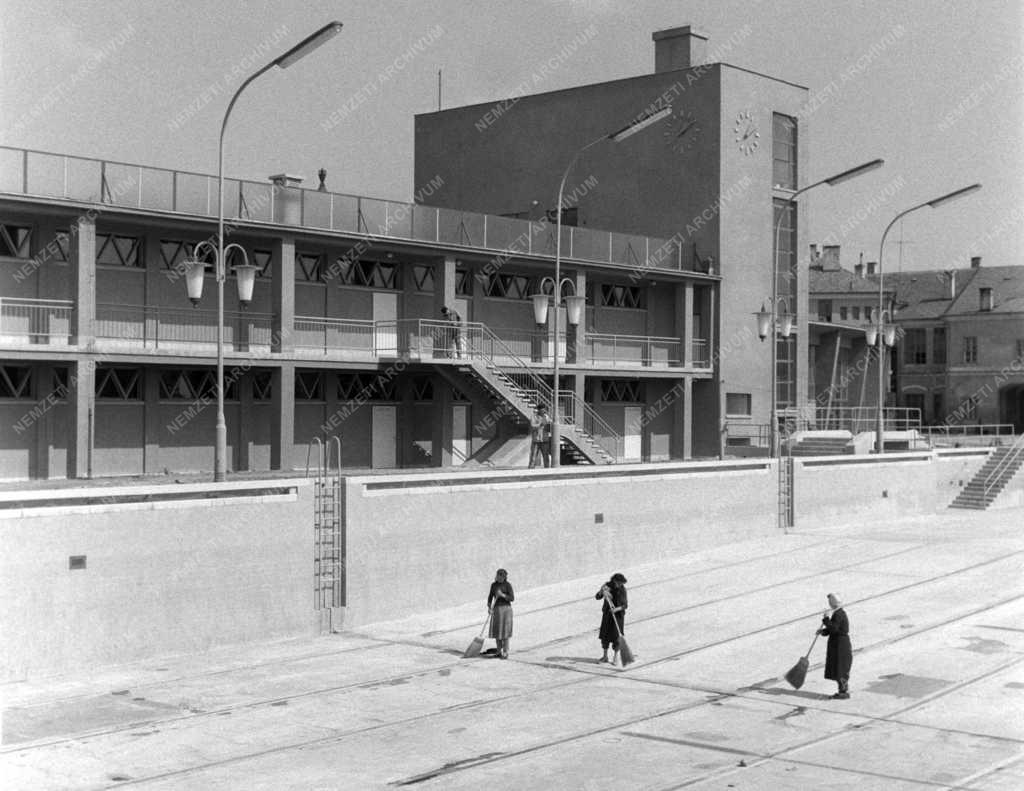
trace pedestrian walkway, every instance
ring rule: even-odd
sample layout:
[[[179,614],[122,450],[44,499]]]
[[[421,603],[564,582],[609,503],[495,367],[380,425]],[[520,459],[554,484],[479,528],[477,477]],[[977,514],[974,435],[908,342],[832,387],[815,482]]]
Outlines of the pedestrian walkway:
[[[884,523],[809,529],[661,561],[608,571],[607,574],[536,589],[518,589],[509,661],[460,658],[487,615],[483,606],[493,569],[481,569],[481,600],[447,610],[342,634],[168,658],[78,676],[5,684],[0,783],[6,789],[1024,789],[1024,511],[960,512]],[[805,686],[795,691],[781,677],[808,648],[830,591],[845,600],[855,652],[849,700],[833,700],[834,683],[822,679],[823,640],[815,648]],[[626,636],[638,660],[626,669],[598,664],[600,603],[592,597],[614,570],[630,578]],[[444,579],[396,580],[425,590]]]

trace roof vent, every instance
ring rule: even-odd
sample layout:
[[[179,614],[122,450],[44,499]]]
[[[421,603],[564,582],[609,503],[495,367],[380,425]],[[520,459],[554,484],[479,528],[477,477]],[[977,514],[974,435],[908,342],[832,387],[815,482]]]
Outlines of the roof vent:
[[[652,33],[652,38],[655,43],[655,72],[659,73],[688,68],[703,64],[706,57],[708,37],[687,25],[680,27],[658,31]]]

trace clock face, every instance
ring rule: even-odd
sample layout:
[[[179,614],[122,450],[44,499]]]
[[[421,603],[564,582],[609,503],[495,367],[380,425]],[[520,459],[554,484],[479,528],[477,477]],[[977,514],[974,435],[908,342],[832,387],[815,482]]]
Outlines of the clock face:
[[[701,128],[692,112],[684,110],[674,111],[664,133],[665,142],[667,146],[673,150],[681,153],[692,148],[701,132]]]
[[[734,137],[740,151],[748,156],[752,154],[757,150],[760,140],[760,133],[756,123],[749,111],[743,111],[738,114],[734,127]]]

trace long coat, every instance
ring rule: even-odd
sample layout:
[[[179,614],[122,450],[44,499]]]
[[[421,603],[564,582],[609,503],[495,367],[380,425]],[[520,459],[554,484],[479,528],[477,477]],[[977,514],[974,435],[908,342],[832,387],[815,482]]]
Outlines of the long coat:
[[[837,608],[830,617],[824,616],[820,634],[828,637],[824,678],[831,680],[848,679],[852,665],[852,647],[849,635],[849,622],[846,612],[841,608]]]
[[[624,618],[625,609],[628,605],[628,598],[626,588],[621,585],[608,583],[611,601],[615,607],[622,607],[623,609],[613,614],[607,600],[603,603],[601,624],[599,631],[599,638],[603,645],[612,645],[617,648],[619,641],[619,632],[624,634],[625,628]],[[595,600],[604,598],[603,591],[599,590],[595,596]]]

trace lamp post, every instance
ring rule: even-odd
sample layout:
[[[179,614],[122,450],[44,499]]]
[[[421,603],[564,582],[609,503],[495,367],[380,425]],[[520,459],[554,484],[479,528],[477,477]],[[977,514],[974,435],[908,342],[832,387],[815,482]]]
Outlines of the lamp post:
[[[885,346],[891,347],[895,341],[895,325],[884,325],[883,317],[888,312],[884,308],[883,252],[886,237],[889,231],[897,222],[910,213],[925,207],[937,208],[981,189],[981,183],[976,183],[931,200],[914,206],[897,214],[886,227],[881,238],[878,262],[878,297],[877,324],[865,330],[868,347],[874,346],[878,342],[879,362],[878,401],[876,408],[876,454],[884,454],[884,400]],[[893,316],[889,313],[890,323]]]
[[[224,481],[226,472],[226,426],[224,414],[223,357],[224,333],[224,281],[226,274],[224,235],[224,138],[229,117],[237,99],[247,86],[260,76],[274,67],[287,68],[338,34],[342,28],[342,23],[335,21],[326,25],[250,76],[241,84],[232,97],[223,118],[220,131],[218,154],[218,244],[215,262],[218,291],[217,320],[217,367],[216,382],[217,404],[214,470],[214,481]],[[201,295],[201,269],[199,279],[199,292]],[[186,262],[187,267],[196,262]],[[192,299],[191,285],[188,290]],[[251,283],[249,293],[251,298]],[[195,298],[193,304],[198,304]]]
[[[771,456],[776,458],[780,451],[777,415],[777,342],[775,336],[775,329],[778,323],[777,308],[779,300],[778,289],[778,264],[782,222],[798,196],[818,186],[825,185],[834,186],[880,167],[884,164],[884,159],[875,159],[827,178],[799,188],[790,195],[776,222],[773,254],[771,304],[770,314],[767,319],[772,330],[771,359],[770,428]],[[767,333],[762,333],[762,316],[766,311],[763,303],[758,318],[759,334],[762,341],[767,337]],[[792,316],[790,316],[790,331],[792,328]],[[788,332],[782,337],[789,338]]]
[[[606,140],[618,143],[672,115],[672,107],[666,107],[641,118],[614,132],[598,137],[577,150],[565,170],[560,183],[556,207],[556,249],[554,283],[559,286],[562,282],[560,265],[561,255],[561,239],[562,209],[564,189],[569,173],[580,157],[586,150]],[[552,467],[560,466],[559,376],[559,311],[557,305],[554,314],[553,397],[551,443]]]

